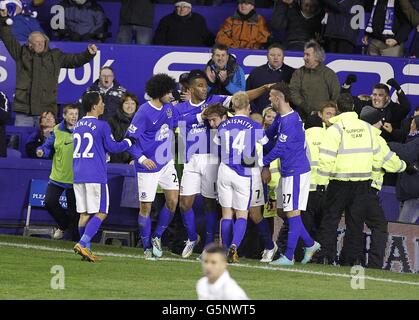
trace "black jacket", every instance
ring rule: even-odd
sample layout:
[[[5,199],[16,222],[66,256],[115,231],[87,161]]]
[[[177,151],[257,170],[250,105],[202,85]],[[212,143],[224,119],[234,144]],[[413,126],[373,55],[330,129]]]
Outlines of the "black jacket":
[[[115,115],[107,120],[111,128],[112,133],[116,141],[122,141],[124,138],[127,130],[130,125],[132,118],[128,117],[126,113],[123,112],[122,107],[122,103],[116,111]],[[110,156],[110,163],[123,163],[127,164],[134,159],[128,152],[124,152],[120,153],[115,153],[117,154],[111,153]],[[137,108],[138,111],[138,105]]]
[[[311,18],[307,19],[301,14],[300,6],[294,2],[290,6],[286,4],[281,0],[276,2],[271,20],[272,30],[279,31],[285,30],[286,34],[286,43],[297,41],[302,43],[314,38],[316,33],[320,34],[321,30],[321,22],[324,15],[323,9],[321,10]]]
[[[7,145],[5,127],[9,119],[10,114],[9,109],[9,104],[8,100],[6,96],[3,92],[0,91],[0,157],[6,157],[7,155]]]
[[[155,33],[154,40],[154,44],[159,45],[186,46],[195,46],[199,47],[204,46],[212,46],[214,38],[208,29],[205,18],[202,15],[192,12],[189,16],[181,17],[174,12],[161,19]]]
[[[101,117],[101,120],[107,120],[114,116],[116,112],[116,110],[120,107],[121,103],[121,98],[126,93],[126,89],[120,85],[118,81],[114,80],[113,82],[113,86],[106,91],[99,86],[99,78],[88,88],[87,88],[85,92],[89,91],[93,91],[98,92],[101,94],[104,101],[105,107],[104,113]],[[80,110],[82,114],[80,115],[84,115],[84,111]],[[78,102],[81,103],[81,98]]]
[[[360,5],[364,2],[360,0],[342,0],[344,1],[334,2],[334,5],[326,6],[329,10],[327,22],[324,32],[324,37],[328,38],[332,38],[346,40],[350,42],[356,46],[359,33],[359,29],[353,28],[351,26],[351,20],[355,15],[355,13],[351,13],[352,6]]]
[[[411,199],[419,198],[419,173],[414,174],[410,175],[403,171],[398,177],[396,187],[396,195],[398,200],[402,202]],[[419,161],[419,134],[416,137],[405,144],[402,144],[393,142],[389,143],[389,148],[393,151],[403,160],[408,164],[410,164],[416,161]]]
[[[384,35],[382,33],[384,29],[384,24],[386,15],[386,11],[388,0],[378,0],[377,5],[373,19],[372,24],[373,32],[369,34],[372,38],[383,41],[383,42],[387,39],[394,38],[399,44],[407,41],[410,32],[412,28],[408,21],[406,16],[404,15],[398,2],[399,1],[395,1],[394,16],[393,26],[392,31],[393,29],[394,36]],[[366,10],[372,10],[374,0],[365,0]]]
[[[155,0],[121,0],[120,18],[119,25],[134,25],[147,27],[152,28],[155,8],[154,4]]]
[[[282,81],[289,83],[291,79],[293,73],[295,69],[285,64],[283,64],[281,68],[277,70],[274,70],[269,67],[268,63],[264,64],[264,65],[254,68],[247,79],[246,84],[246,90],[249,90],[257,88],[265,84],[281,82]],[[263,95],[251,102],[252,112],[256,112],[262,114],[263,109],[270,104],[269,99],[269,93],[264,93]]]

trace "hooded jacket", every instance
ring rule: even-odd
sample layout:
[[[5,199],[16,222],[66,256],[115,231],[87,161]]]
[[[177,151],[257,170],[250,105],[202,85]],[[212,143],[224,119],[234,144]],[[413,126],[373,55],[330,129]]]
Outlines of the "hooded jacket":
[[[16,63],[16,87],[13,107],[14,111],[31,115],[39,115],[45,111],[50,111],[57,115],[57,106],[56,101],[57,97],[58,79],[61,68],[73,68],[80,67],[89,62],[94,56],[90,54],[88,50],[78,54],[68,54],[64,53],[59,49],[49,49],[49,39],[45,36],[46,43],[44,52],[40,54],[35,53],[27,44],[21,45],[12,34],[10,26],[6,25],[6,18],[0,17],[0,37],[3,41],[6,48]]]
[[[216,43],[222,44],[232,48],[260,49],[268,40],[270,33],[266,22],[263,16],[257,14],[255,10],[253,10],[246,16],[242,15],[237,11],[231,16],[226,19],[217,34],[216,39]]]

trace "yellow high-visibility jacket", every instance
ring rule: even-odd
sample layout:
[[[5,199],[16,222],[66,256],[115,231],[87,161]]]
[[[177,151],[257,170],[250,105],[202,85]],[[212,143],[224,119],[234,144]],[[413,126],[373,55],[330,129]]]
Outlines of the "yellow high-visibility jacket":
[[[277,187],[280,182],[281,175],[280,174],[280,160],[278,159],[273,161],[270,164],[271,179],[268,185],[268,201],[269,199],[273,200],[277,200],[276,193],[275,191]],[[277,215],[277,211],[275,207],[273,210],[268,210],[268,203],[266,203],[264,207],[264,211],[263,214],[264,218],[269,218],[274,217]]]
[[[330,119],[332,126],[327,129],[324,135],[319,151],[318,185],[326,185],[329,180],[352,181],[366,181],[372,178],[373,167],[377,168],[380,167],[380,159],[378,155],[380,149],[376,137],[372,130],[372,126],[366,122],[358,119],[358,115],[354,112],[346,112]]]
[[[372,187],[378,190],[381,190],[383,182],[384,172],[398,173],[403,172],[406,168],[406,163],[398,157],[396,153],[392,152],[384,139],[380,136],[381,132],[378,128],[372,127],[373,133],[377,134],[376,135],[377,142],[380,147],[378,157],[382,159],[381,166],[377,168],[375,167],[373,168],[372,177]]]
[[[305,134],[307,147],[307,155],[310,162],[311,169],[310,182],[310,191],[316,191],[318,183],[318,175],[317,171],[319,166],[319,150],[323,137],[326,132],[326,126],[323,122],[323,127],[312,127],[305,130]]]

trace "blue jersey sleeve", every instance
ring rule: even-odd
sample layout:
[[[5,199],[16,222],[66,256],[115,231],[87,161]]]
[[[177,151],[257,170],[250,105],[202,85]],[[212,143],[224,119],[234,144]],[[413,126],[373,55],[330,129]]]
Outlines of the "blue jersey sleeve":
[[[263,164],[264,166],[268,166],[271,162],[283,156],[286,145],[292,135],[294,130],[292,126],[289,125],[288,121],[284,121],[281,123],[281,127],[277,138],[276,143],[272,150],[265,156],[263,160]]]
[[[142,157],[144,153],[140,143],[139,142],[142,136],[146,129],[145,123],[147,123],[146,120],[146,116],[143,111],[138,111],[135,115],[126,133],[126,137],[135,138],[136,142],[128,151],[134,158],[138,159]]]
[[[37,149],[37,150],[40,149],[43,151],[43,158],[49,158],[52,154],[54,151],[55,136],[54,131],[53,131],[50,136],[44,143],[43,145],[38,148]]]
[[[131,147],[131,142],[127,139],[125,139],[120,142],[115,141],[115,140],[111,132],[111,129],[108,123],[104,122],[103,125],[103,136],[104,146],[106,151],[112,153],[118,153],[126,151],[127,149]]]

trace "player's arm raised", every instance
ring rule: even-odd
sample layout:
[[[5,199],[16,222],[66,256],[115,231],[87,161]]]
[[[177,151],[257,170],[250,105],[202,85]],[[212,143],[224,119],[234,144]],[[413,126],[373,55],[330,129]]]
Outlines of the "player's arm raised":
[[[254,89],[246,91],[250,101],[251,101],[257,98],[263,94],[264,93],[268,92],[273,84],[266,84]]]

